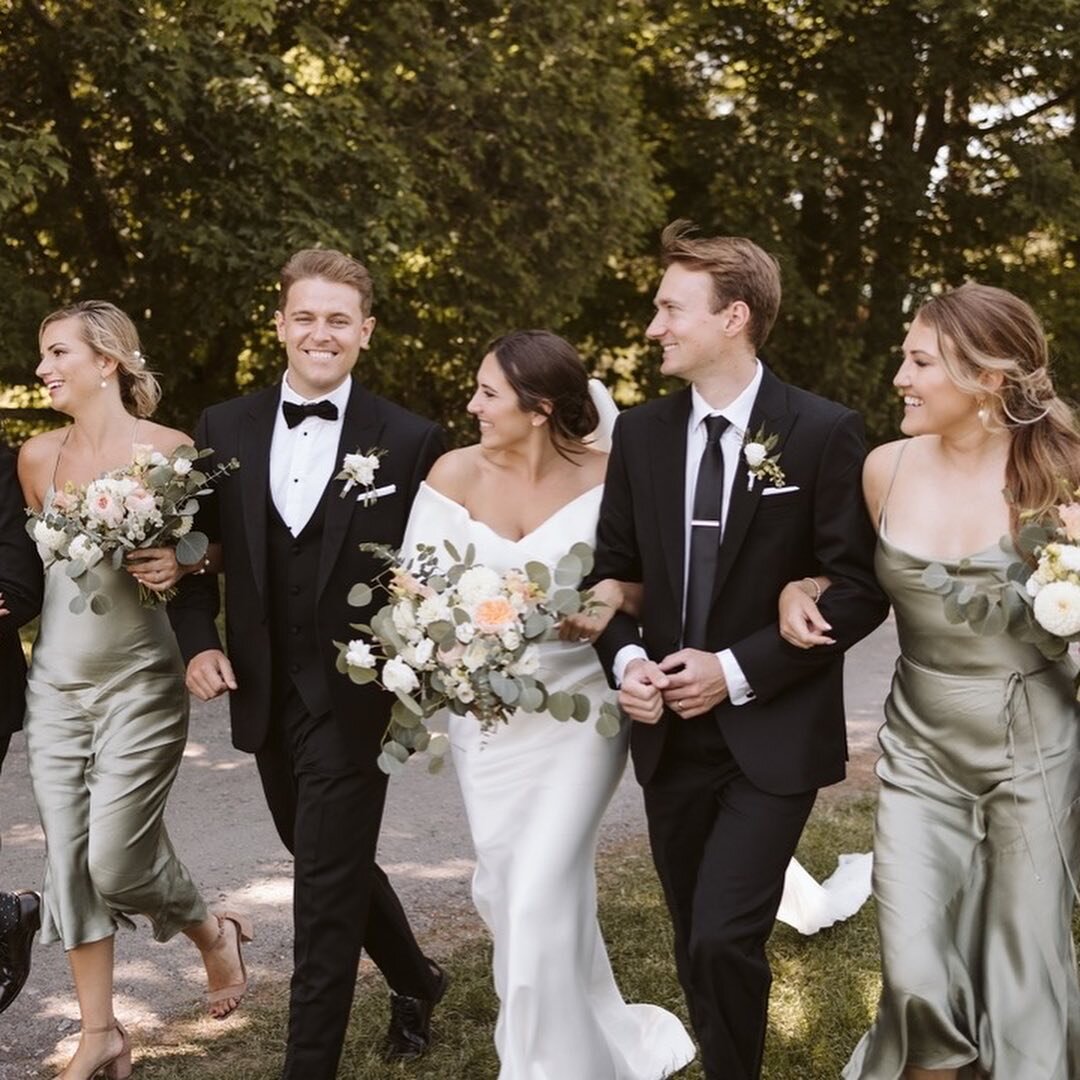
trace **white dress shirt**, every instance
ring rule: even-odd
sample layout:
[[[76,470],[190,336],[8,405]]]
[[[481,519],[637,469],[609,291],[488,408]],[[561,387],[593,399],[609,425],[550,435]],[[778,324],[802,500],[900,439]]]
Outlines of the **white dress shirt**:
[[[684,510],[684,579],[682,603],[685,618],[686,596],[689,574],[691,528],[698,473],[702,455],[707,443],[706,416],[723,415],[730,422],[720,438],[724,464],[723,501],[721,516],[721,537],[727,520],[738,462],[763,374],[763,366],[758,361],[753,378],[739,395],[721,410],[712,409],[695,387],[691,386],[691,411],[687,427],[687,441]],[[716,654],[723,670],[729,698],[734,705],[741,705],[755,698],[742,670],[730,649],[724,649]],[[613,662],[613,673],[617,684],[621,685],[626,667],[632,659],[648,657],[640,645],[628,645],[620,649]]]
[[[290,387],[287,373],[282,381],[281,402],[304,404],[310,401],[328,400],[337,406],[338,414],[336,421],[313,416],[306,417],[295,427],[289,429],[279,403],[272,436],[270,452],[270,490],[274,506],[294,537],[300,533],[312,515],[331,477],[339,471],[338,450],[345,410],[352,388],[351,378],[347,378],[330,393],[315,399],[304,399]]]

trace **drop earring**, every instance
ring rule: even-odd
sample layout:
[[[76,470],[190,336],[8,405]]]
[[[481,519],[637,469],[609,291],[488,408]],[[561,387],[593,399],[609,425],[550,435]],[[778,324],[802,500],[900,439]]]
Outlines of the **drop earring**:
[[[985,426],[987,425],[990,417],[990,411],[986,403],[985,399],[979,399],[977,413],[980,422]]]

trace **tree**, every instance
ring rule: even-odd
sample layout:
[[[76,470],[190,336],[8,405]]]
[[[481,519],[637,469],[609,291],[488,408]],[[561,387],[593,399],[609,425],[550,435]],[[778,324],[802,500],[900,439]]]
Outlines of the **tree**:
[[[15,347],[0,360],[0,378],[27,382],[37,321],[47,310],[79,295],[112,298],[138,319],[151,362],[164,372],[167,416],[189,425],[200,406],[277,375],[281,354],[269,331],[276,269],[292,250],[309,245],[339,246],[366,260],[375,272],[380,324],[365,381],[430,415],[456,416],[485,339],[511,325],[557,323],[573,311],[622,235],[634,236],[658,220],[650,160],[637,128],[639,109],[628,67],[628,25],[636,4],[599,0],[572,6],[468,0],[372,4],[229,0],[132,3],[22,0],[0,14],[0,62],[8,73],[0,90],[0,125],[21,133],[32,162],[16,184],[2,176],[0,279],[19,301],[0,312],[0,328]]]

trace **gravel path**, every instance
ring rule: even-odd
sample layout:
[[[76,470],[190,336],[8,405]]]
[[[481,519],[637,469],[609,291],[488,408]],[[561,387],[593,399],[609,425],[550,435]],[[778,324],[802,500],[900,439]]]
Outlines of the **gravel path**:
[[[254,984],[287,978],[291,965],[291,860],[275,834],[264,803],[253,758],[230,747],[225,703],[194,704],[187,756],[170,799],[167,821],[174,844],[210,904],[223,902],[253,915],[257,940],[244,951]],[[468,897],[473,861],[460,796],[450,769],[435,778],[418,768],[392,784],[381,836],[380,862],[394,880],[419,936],[437,956],[450,948],[455,938],[480,929]],[[18,1001],[0,1019],[0,1080],[37,1076],[39,1064],[61,1065],[74,1048],[79,1019],[63,949],[37,945],[31,980]],[[119,1015],[147,1041],[155,1029],[199,1003],[204,979],[197,952],[182,935],[165,945],[155,944],[145,928],[136,933],[121,932],[117,940],[116,1004]],[[847,684],[851,766],[849,782],[831,790],[829,798],[872,788],[875,735],[897,648],[891,620],[849,654]],[[0,881],[4,888],[41,887],[44,842],[29,789],[23,740],[16,736],[0,782],[0,823],[3,827]],[[603,822],[602,843],[608,845],[645,834],[640,792],[628,770]]]

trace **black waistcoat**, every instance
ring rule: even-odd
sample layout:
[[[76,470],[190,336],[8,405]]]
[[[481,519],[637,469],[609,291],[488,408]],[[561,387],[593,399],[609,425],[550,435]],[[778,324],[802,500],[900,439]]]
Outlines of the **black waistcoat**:
[[[311,716],[319,716],[330,712],[332,707],[326,670],[320,646],[317,618],[317,577],[325,518],[328,487],[299,535],[294,537],[280,516],[268,491],[267,540],[267,564],[273,673],[276,696],[293,683]]]

